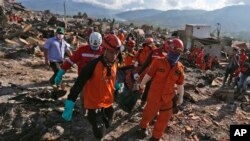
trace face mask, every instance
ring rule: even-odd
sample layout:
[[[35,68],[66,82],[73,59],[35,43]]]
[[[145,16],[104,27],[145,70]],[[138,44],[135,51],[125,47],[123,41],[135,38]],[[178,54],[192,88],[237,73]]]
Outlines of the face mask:
[[[178,62],[178,61],[180,57],[180,55],[172,52],[170,51],[167,55],[168,60],[172,67],[173,66]]]
[[[91,49],[95,51],[97,51],[99,48],[99,46],[90,46]]]
[[[57,34],[57,38],[60,40],[62,40],[64,37],[64,35],[62,34]]]

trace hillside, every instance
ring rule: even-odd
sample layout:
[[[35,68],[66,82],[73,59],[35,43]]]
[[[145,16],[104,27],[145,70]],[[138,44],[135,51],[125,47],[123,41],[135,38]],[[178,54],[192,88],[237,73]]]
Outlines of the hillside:
[[[163,11],[152,9],[146,9],[142,10],[137,10],[124,12],[116,14],[117,17],[128,20],[134,20],[139,18],[139,19],[148,17],[153,16],[157,14],[163,13],[161,12]]]

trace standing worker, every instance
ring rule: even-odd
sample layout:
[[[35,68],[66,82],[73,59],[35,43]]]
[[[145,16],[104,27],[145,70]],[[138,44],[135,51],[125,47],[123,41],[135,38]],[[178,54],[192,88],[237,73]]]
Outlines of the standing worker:
[[[144,89],[147,82],[152,80],[151,86],[148,94],[147,103],[145,107],[143,112],[143,116],[140,123],[140,130],[137,132],[142,139],[148,135],[147,128],[151,120],[156,116],[157,116],[157,120],[155,124],[154,123],[154,128],[152,134],[151,141],[159,141],[163,134],[173,113],[173,99],[176,95],[175,90],[175,85],[177,85],[177,90],[178,96],[177,103],[178,105],[183,102],[184,86],[184,66],[178,61],[182,52],[184,51],[183,43],[179,38],[175,38],[168,42],[170,43],[169,47],[170,47],[167,57],[155,59],[151,65],[150,65],[149,69],[141,82],[140,87],[142,89]],[[159,113],[158,117],[157,115],[158,111]]]
[[[52,85],[56,84],[54,80],[57,73],[60,69],[60,66],[63,62],[65,53],[66,51],[69,57],[70,55],[71,57],[72,53],[70,50],[70,46],[64,39],[64,33],[65,33],[63,28],[59,28],[56,30],[56,34],[55,37],[50,38],[45,42],[44,49],[45,64],[50,66],[54,72],[53,76],[49,80]]]
[[[70,121],[72,116],[74,105],[79,93],[83,91],[84,102],[84,106],[88,111],[87,117],[92,127],[93,132],[95,137],[99,139],[102,139],[105,133],[105,126],[107,129],[110,125],[113,117],[114,110],[112,106],[114,99],[114,91],[116,79],[117,65],[118,67],[117,61],[117,57],[120,52],[120,48],[122,45],[120,39],[116,35],[108,34],[104,38],[102,45],[104,52],[100,57],[91,61],[82,69],[81,73],[78,77],[72,88],[70,89],[70,93],[65,103],[65,109],[62,116],[65,120]]]
[[[67,70],[71,68],[72,65],[77,64],[78,68],[78,75],[80,75],[82,68],[87,65],[86,64],[92,60],[97,58],[103,53],[101,45],[102,41],[102,37],[100,33],[96,32],[92,32],[90,35],[89,40],[89,44],[79,47],[74,53],[73,55],[66,59],[65,60],[57,74],[55,78],[55,84],[58,85],[60,84],[62,80],[62,76],[66,73]],[[81,99],[82,111],[84,115],[86,114],[86,110],[84,107],[83,101],[82,98],[83,98],[81,94]]]
[[[72,65],[77,64],[78,68],[78,76],[81,72],[81,69],[89,62],[94,59],[97,58],[103,53],[101,45],[102,41],[102,37],[100,33],[96,32],[92,32],[90,35],[89,40],[89,44],[81,46],[75,51],[73,55],[66,59],[65,60],[57,74],[55,78],[55,82],[58,86],[59,85],[62,79],[62,77],[69,68],[71,68]]]

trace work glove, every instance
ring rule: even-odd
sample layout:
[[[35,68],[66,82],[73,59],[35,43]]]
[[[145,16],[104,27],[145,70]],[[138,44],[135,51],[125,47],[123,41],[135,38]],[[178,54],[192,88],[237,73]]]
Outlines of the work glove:
[[[118,93],[122,93],[124,89],[124,83],[120,83],[117,81],[116,80],[115,86],[115,90],[119,91],[118,92]]]
[[[138,67],[139,63],[137,60],[134,64],[134,67]]]
[[[183,103],[184,89],[184,85],[177,85],[177,93],[179,94],[178,97],[177,101],[177,105],[181,105]]]
[[[183,95],[178,95],[177,104],[177,105],[181,105],[183,102]]]
[[[66,100],[65,103],[65,107],[64,111],[62,115],[62,118],[66,120],[66,121],[70,121],[72,117],[74,106],[75,103],[74,102],[70,100]]]
[[[61,69],[57,72],[55,79],[55,84],[58,85],[61,83],[62,79],[62,77],[65,73],[65,71]]]
[[[133,76],[134,80],[136,80],[137,81],[140,77],[141,76],[137,73],[136,72]]]

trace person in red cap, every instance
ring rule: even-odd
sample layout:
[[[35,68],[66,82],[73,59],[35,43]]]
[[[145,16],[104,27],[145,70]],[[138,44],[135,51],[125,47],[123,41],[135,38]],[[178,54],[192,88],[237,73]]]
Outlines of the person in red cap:
[[[145,107],[143,112],[143,116],[140,123],[140,129],[138,130],[138,134],[140,138],[144,138],[148,135],[147,128],[151,120],[157,115],[157,119],[152,133],[151,141],[159,141],[163,134],[173,113],[173,99],[176,94],[175,89],[175,85],[177,85],[177,90],[178,96],[177,103],[178,105],[183,102],[184,86],[184,66],[179,61],[180,56],[184,49],[182,40],[175,38],[169,41],[169,52],[165,58],[158,58],[153,61],[148,70],[146,74],[143,78],[140,84],[140,89],[144,89],[147,82],[152,80],[152,82],[148,94],[147,103]],[[159,115],[156,114],[159,113]]]
[[[125,53],[124,51],[125,55],[123,65],[126,66],[130,66],[134,64],[133,60],[136,53],[136,50],[135,52],[134,48],[136,44],[135,41],[131,39],[132,40],[128,40],[125,45],[126,46]]]
[[[120,48],[122,45],[120,39],[116,36],[111,34],[107,34],[104,38],[102,45],[104,52],[101,56],[89,62],[86,66],[82,68],[80,75],[77,78],[74,84],[71,89],[67,99],[65,102],[65,108],[63,113],[62,118],[68,121],[71,120],[75,102],[80,92],[83,91],[84,108],[88,110],[87,118],[91,125],[92,125],[92,129],[95,137],[98,139],[102,139],[105,133],[105,128],[108,128],[110,126],[113,116],[114,110],[112,106],[114,101],[114,91],[116,79],[117,67],[117,57],[120,52]]]

